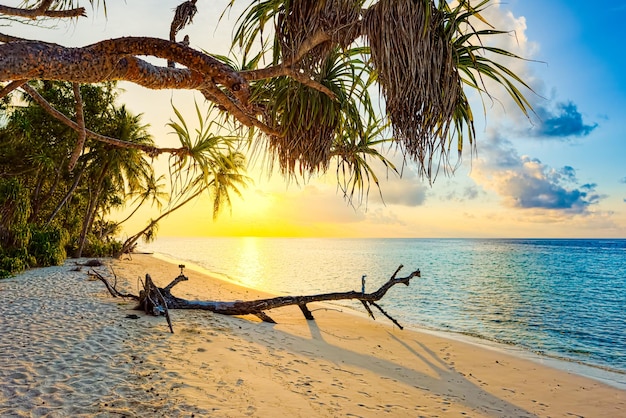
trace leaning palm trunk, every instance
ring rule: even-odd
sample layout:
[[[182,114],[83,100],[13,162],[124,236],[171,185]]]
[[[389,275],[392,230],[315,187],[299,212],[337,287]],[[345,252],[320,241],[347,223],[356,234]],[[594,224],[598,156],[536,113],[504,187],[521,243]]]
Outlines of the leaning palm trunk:
[[[97,202],[99,199],[99,193],[97,190],[89,200],[89,204],[84,218],[82,227],[78,242],[76,251],[74,255],[77,258],[81,258],[87,241],[87,237],[92,226],[95,218],[95,214],[97,210]]]
[[[127,217],[117,223],[118,228],[119,227],[135,215],[139,209],[141,209],[144,203],[148,198],[149,197],[145,196],[142,199]]]
[[[373,64],[378,72],[378,80],[386,105],[386,110],[392,124],[394,136],[409,154],[419,162],[425,175],[431,179],[433,154],[438,151],[445,154],[447,147],[446,141],[457,105],[462,95],[461,81],[453,57],[452,41],[445,28],[445,14],[435,6],[431,0],[408,1],[404,0],[381,0],[369,9],[365,17],[365,30],[370,47]]]
[[[134,235],[130,237],[124,242],[120,251],[116,256],[119,257],[124,254],[131,252],[137,242],[141,237],[146,235],[157,226],[158,222],[164,218],[182,207],[188,203],[192,201],[202,194],[206,190],[202,188],[175,206],[168,210],[164,212],[155,219],[150,220],[150,221],[146,227]]]

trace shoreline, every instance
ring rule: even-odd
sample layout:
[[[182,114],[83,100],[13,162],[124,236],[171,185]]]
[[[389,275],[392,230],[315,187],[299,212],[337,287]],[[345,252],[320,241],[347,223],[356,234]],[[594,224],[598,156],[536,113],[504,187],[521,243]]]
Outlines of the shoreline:
[[[626,414],[626,392],[591,379],[488,348],[411,329],[401,331],[385,323],[362,318],[352,313],[320,310],[320,304],[311,305],[316,321],[306,321],[298,309],[282,308],[271,311],[277,324],[261,323],[255,318],[231,317],[196,311],[171,311],[175,334],[170,334],[165,319],[142,316],[135,320],[126,318],[133,304],[109,297],[101,282],[87,280],[86,271],[72,272],[71,261],[64,266],[34,270],[0,282],[0,327],[4,332],[0,344],[0,415],[21,416],[41,415],[184,416],[352,416],[420,416],[463,415],[475,417],[598,416],[618,416]],[[187,270],[188,281],[175,286],[173,294],[188,299],[223,300],[258,298],[268,294]],[[178,266],[149,255],[133,255],[133,260],[113,260],[111,264],[122,288],[137,294],[136,279],[149,273],[157,285],[164,286],[179,274]]]
[[[405,329],[420,333],[426,333],[443,338],[455,340],[480,347],[484,349],[491,349],[504,352],[517,357],[532,361],[539,364],[579,375],[583,377],[593,379],[621,390],[626,390],[626,372],[622,372],[584,363],[578,361],[543,353],[537,353],[519,346],[511,345],[464,333],[442,330],[414,324],[403,324]],[[234,279],[218,274],[190,261],[184,261],[187,268],[216,280],[223,281],[244,288],[248,288]],[[357,316],[364,319],[370,319],[366,313],[352,307],[326,301],[328,305],[344,309],[343,313]],[[155,252],[148,254],[167,263],[177,265],[184,262],[170,255]],[[249,287],[251,289],[260,292],[267,296],[279,296],[288,295],[285,293],[269,293],[257,288]],[[381,322],[386,322],[384,318],[379,318]]]
[[[602,383],[620,390],[626,390],[626,373],[622,373],[617,371],[564,358],[534,352],[518,346],[505,344],[474,336],[461,333],[449,332],[423,327],[408,326],[405,328],[416,332],[429,333],[440,338],[449,339],[476,346],[482,349],[506,353],[515,357],[533,362],[542,366],[577,375],[584,378],[595,380]]]

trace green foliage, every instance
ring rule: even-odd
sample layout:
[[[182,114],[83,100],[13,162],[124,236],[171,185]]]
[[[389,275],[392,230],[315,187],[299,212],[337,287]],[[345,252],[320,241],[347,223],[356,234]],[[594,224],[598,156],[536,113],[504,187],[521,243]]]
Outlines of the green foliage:
[[[83,251],[82,256],[87,257],[111,257],[115,256],[120,253],[122,247],[122,243],[118,240],[103,240],[94,234],[90,234],[87,238],[87,243]]]
[[[230,184],[228,188],[238,193],[237,185],[244,185],[248,178],[240,174],[246,164],[240,160],[244,157],[234,151],[238,138],[234,136],[220,135],[216,134],[223,126],[219,121],[213,107],[209,108],[204,116],[196,102],[196,112],[198,127],[194,130],[190,129],[183,116],[176,107],[172,106],[177,119],[169,122],[168,126],[173,129],[186,153],[172,157],[170,173],[172,197],[174,203],[184,200],[189,196],[214,187],[221,177],[226,181],[223,175],[227,173],[234,176],[227,178]],[[236,156],[236,161],[232,158]]]
[[[13,257],[0,254],[0,279],[7,278],[28,268],[28,266],[21,257]]]
[[[36,265],[36,260],[30,255],[25,247],[0,247],[0,278],[5,278],[18,273],[29,267]]]
[[[21,105],[7,109],[6,124],[0,126],[0,242],[2,250],[2,275],[12,274],[29,267],[61,264],[69,252],[77,250],[83,240],[86,254],[98,256],[115,254],[121,244],[112,239],[117,227],[103,219],[111,210],[124,204],[127,193],[139,194],[154,181],[154,174],[146,155],[135,149],[122,149],[87,139],[83,152],[72,172],[67,168],[68,156],[73,152],[78,137],[75,132],[53,118],[26,95]],[[129,113],[124,106],[115,106],[117,94],[114,83],[81,86],[85,124],[91,130],[124,140],[152,144],[152,140],[145,125],[141,125],[141,116]],[[40,82],[31,84],[48,102],[71,119],[75,118],[75,97],[71,83]],[[85,238],[81,241],[81,233],[84,228]]]
[[[126,193],[135,193],[143,188],[153,174],[152,165],[147,161],[148,156],[134,148],[113,147],[107,144],[93,143],[89,151],[88,170],[89,181],[86,190],[88,197],[88,205],[84,215],[76,249],[74,253],[75,257],[81,257],[87,243],[87,236],[93,232],[93,225],[98,215],[106,215],[111,209],[121,206],[125,200]],[[114,137],[124,141],[150,145],[154,144],[147,130],[147,126],[141,124],[141,115],[134,115],[127,111],[124,105],[118,108],[112,107],[108,113],[108,122],[103,128],[101,132],[108,136]]]
[[[522,59],[509,51],[490,46],[490,38],[505,35],[504,31],[494,29],[480,13],[491,5],[491,0],[460,1],[343,0],[304,2],[289,0],[265,0],[250,3],[238,19],[233,35],[232,49],[237,48],[244,59],[254,53],[258,54],[246,64],[247,71],[262,68],[268,64],[289,66],[301,75],[333,91],[334,98],[291,75],[277,76],[252,84],[253,101],[263,112],[264,121],[283,135],[267,140],[267,148],[286,175],[308,175],[317,171],[325,172],[330,166],[330,159],[338,157],[346,178],[361,192],[369,187],[368,177],[375,181],[375,174],[364,153],[351,156],[349,160],[363,162],[352,166],[362,168],[360,173],[350,172],[343,154],[331,152],[332,145],[342,150],[355,149],[354,143],[358,141],[371,143],[392,141],[404,155],[416,163],[419,172],[430,180],[434,179],[439,169],[455,169],[448,164],[451,151],[455,149],[460,157],[465,142],[475,148],[474,116],[464,86],[492,99],[489,89],[501,88],[526,115],[533,110],[521,90],[533,91],[521,78],[503,64],[503,59]],[[358,124],[350,113],[354,107],[350,102],[362,97],[369,101],[368,91],[360,85],[378,84],[384,105],[381,109],[365,106],[356,107],[362,120]],[[372,133],[371,120],[385,127],[375,138],[362,134],[366,130]],[[365,45],[370,47],[360,49],[361,63],[355,60],[354,50]],[[346,99],[355,88],[363,92],[355,98]]]
[[[31,240],[28,249],[29,253],[35,260],[37,266],[61,265],[67,257],[66,246],[69,242],[70,237],[67,231],[57,226],[40,229],[34,229]]]
[[[164,211],[154,219],[151,219],[143,229],[126,240],[118,253],[122,254],[134,248],[139,239],[143,238],[146,243],[155,239],[159,221],[197,198],[204,193],[209,193],[213,202],[212,212],[214,220],[224,206],[230,207],[232,194],[241,195],[240,188],[245,187],[250,179],[243,174],[246,164],[244,155],[236,150],[237,138],[233,136],[225,136],[216,134],[222,126],[219,121],[219,114],[213,106],[204,115],[196,103],[197,128],[192,129],[177,108],[172,106],[177,120],[171,120],[168,125],[178,137],[184,152],[172,156],[170,162],[171,195]]]
[[[505,33],[491,27],[480,14],[492,0],[468,1],[337,0],[329,1],[262,0],[249,2],[234,28],[232,48],[239,47],[240,58],[217,57],[249,80],[250,101],[240,109],[268,127],[261,132],[224,111],[212,106],[204,114],[196,103],[199,128],[192,129],[175,107],[176,120],[169,123],[182,146],[170,156],[170,195],[164,211],[122,246],[113,239],[116,227],[105,219],[111,211],[131,201],[131,218],[146,201],[158,205],[166,199],[146,154],[134,148],[117,147],[88,138],[73,170],[67,169],[68,156],[75,154],[78,133],[51,117],[28,96],[23,97],[26,106],[11,108],[4,100],[0,105],[0,238],[4,273],[26,266],[58,263],[66,251],[93,256],[107,255],[131,247],[139,237],[154,238],[159,220],[208,191],[213,199],[213,217],[246,185],[245,160],[238,147],[246,138],[261,146],[256,155],[266,155],[270,171],[275,161],[287,177],[321,174],[336,166],[339,188],[348,200],[366,197],[372,182],[379,188],[378,167],[398,173],[385,153],[391,143],[415,163],[421,174],[432,180],[441,166],[448,168],[450,151],[456,147],[460,156],[465,141],[475,147],[474,117],[464,86],[491,98],[486,86],[500,85],[526,115],[532,109],[520,90],[530,87],[498,60],[520,57],[485,43],[491,36]],[[114,104],[117,94],[113,83],[80,86],[85,125],[93,132],[149,147],[153,142],[140,117]],[[71,83],[44,81],[30,83],[48,103],[71,119],[76,119],[76,96]],[[52,1],[52,10],[79,5],[75,0]],[[384,104],[378,107],[370,96],[376,82]],[[36,6],[38,1],[25,0],[25,7]],[[91,5],[105,5],[104,1],[90,0]],[[231,95],[224,84],[222,94]]]
[[[0,247],[5,248],[10,248],[14,247],[19,248],[24,247],[28,244],[30,237],[30,230],[28,226],[28,218],[30,214],[30,203],[28,190],[18,178],[0,178]]]

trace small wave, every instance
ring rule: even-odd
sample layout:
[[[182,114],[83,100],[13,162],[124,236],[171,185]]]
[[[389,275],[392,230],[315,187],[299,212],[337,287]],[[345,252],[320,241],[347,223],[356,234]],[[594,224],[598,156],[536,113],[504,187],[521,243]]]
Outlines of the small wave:
[[[388,309],[404,323],[454,333],[555,358],[621,373],[626,371],[626,339],[626,314],[623,308],[626,304],[626,240],[484,239],[421,240],[417,239],[254,239],[189,239],[159,239],[149,249],[183,259],[190,259],[231,282],[276,293],[301,294],[359,288],[362,274],[368,275],[367,289],[373,289],[402,263],[422,270],[423,277],[406,289],[393,289],[384,301]]]

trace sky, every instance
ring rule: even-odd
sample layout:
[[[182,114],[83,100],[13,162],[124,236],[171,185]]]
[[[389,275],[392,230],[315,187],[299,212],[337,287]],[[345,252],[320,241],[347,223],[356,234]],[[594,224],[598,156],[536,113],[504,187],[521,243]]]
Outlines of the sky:
[[[419,177],[411,163],[404,167],[402,177],[380,171],[382,199],[374,188],[364,203],[351,205],[344,199],[333,173],[298,182],[288,182],[277,173],[270,176],[256,165],[248,169],[252,182],[243,192],[242,198],[234,197],[231,206],[214,221],[209,199],[200,199],[162,221],[158,236],[416,237],[597,238],[626,238],[626,81],[622,74],[626,63],[620,42],[626,1],[614,1],[597,8],[582,0],[510,0],[502,3],[495,1],[482,14],[496,27],[510,32],[497,40],[497,46],[503,46],[526,59],[505,62],[534,89],[526,94],[536,112],[527,119],[503,92],[494,91],[497,100],[473,98],[477,135],[477,152],[473,155],[467,149],[454,175],[439,174],[433,184]],[[106,17],[102,10],[88,10],[89,17],[53,28],[12,27],[9,33],[30,38],[44,39],[68,46],[80,46],[118,36],[151,36],[167,38],[173,10],[180,1],[139,1],[127,2],[108,0]],[[165,125],[174,117],[170,103],[193,117],[194,99],[202,99],[188,92],[152,91],[125,83],[121,101],[134,113],[141,113],[158,145],[171,146],[175,138]],[[229,0],[199,0],[194,22],[178,35],[190,34],[192,47],[226,55],[233,23],[247,0],[236,0],[234,10],[218,25],[217,20]],[[139,230],[151,213],[144,212],[140,219],[128,224],[127,234]],[[400,164],[400,155],[389,156]],[[162,169],[166,161],[158,161],[156,165]]]

